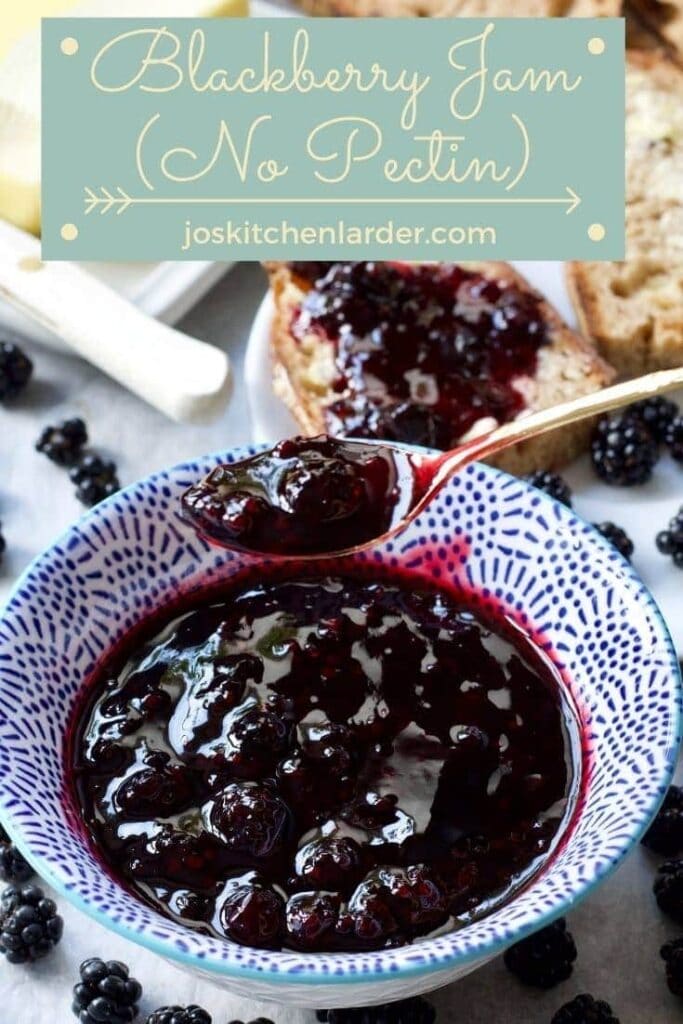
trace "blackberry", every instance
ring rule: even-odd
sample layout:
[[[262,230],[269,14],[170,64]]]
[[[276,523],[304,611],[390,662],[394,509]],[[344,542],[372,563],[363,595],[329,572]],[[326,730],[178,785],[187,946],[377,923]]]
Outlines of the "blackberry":
[[[60,940],[63,930],[63,920],[57,913],[56,904],[50,899],[46,898],[42,889],[36,886],[25,886],[21,888],[9,887],[0,895],[0,950],[10,963],[22,963],[35,961],[47,955]]]
[[[683,937],[666,942],[661,948],[660,955],[665,962],[666,968],[666,976],[667,984],[671,992],[676,996],[683,997]]]
[[[570,508],[572,507],[572,492],[565,480],[558,473],[540,470],[526,475],[522,478],[533,486],[543,491],[559,502]]]
[[[316,1015],[318,1020],[322,1024],[433,1024],[436,1017],[436,1012],[432,1004],[422,997],[417,996],[396,1002],[376,1006],[323,1010],[319,1010]]]
[[[120,488],[116,467],[112,461],[106,460],[95,454],[89,453],[79,458],[77,462],[70,471],[70,480],[76,484],[76,496],[81,503],[87,507],[94,506],[106,498],[116,493]]]
[[[658,869],[653,886],[653,890],[659,908],[674,920],[683,923],[683,860],[670,860],[663,863]]]
[[[525,984],[544,989],[550,989],[571,976],[577,952],[573,938],[567,929],[565,919],[561,918],[548,926],[510,947],[504,954],[504,961],[507,968]]]
[[[136,979],[129,977],[129,970],[126,965],[117,961],[105,962],[98,958],[92,958],[81,963],[79,971],[81,980],[74,988],[72,1007],[74,1013],[82,1024],[130,1024],[137,1015],[142,989]]]
[[[193,1004],[186,1007],[174,1006],[162,1007],[152,1012],[147,1018],[145,1024],[212,1024],[212,1019],[209,1013],[197,1005]]]
[[[36,449],[56,464],[62,466],[70,466],[75,463],[88,439],[86,424],[81,418],[72,418],[62,422],[55,426],[49,426],[44,429],[36,443]]]
[[[679,415],[671,421],[667,428],[664,440],[673,459],[683,464],[683,416]]]
[[[581,994],[563,1006],[555,1013],[550,1024],[620,1024],[619,1020],[614,1014],[608,1002],[594,999],[591,995]]]
[[[620,554],[628,561],[630,561],[634,551],[634,544],[624,530],[617,525],[609,521],[594,524],[595,529],[605,537]]]
[[[683,788],[673,785],[669,789],[658,813],[642,840],[642,844],[656,853],[666,856],[671,857],[683,850]]]
[[[619,415],[600,419],[594,430],[591,445],[591,455],[594,468],[598,476],[608,484],[623,486],[633,486],[643,484],[649,480],[659,457],[659,446],[648,428],[639,418],[623,413]]]
[[[31,378],[33,370],[33,364],[23,351],[14,343],[7,341],[0,341],[0,401],[13,398],[23,391]]]
[[[14,845],[5,831],[0,826],[0,877],[7,882],[23,884],[32,878],[34,873],[32,868]]]
[[[677,404],[663,396],[655,396],[655,397],[637,402],[627,407],[625,413],[641,420],[648,429],[656,441],[661,443],[665,441],[668,428],[679,412],[679,408]]]
[[[667,529],[657,534],[656,541],[656,545],[660,553],[671,556],[675,566],[679,568],[683,568],[683,505],[679,510],[675,517],[670,520]]]
[[[273,1021],[267,1018],[259,1017],[249,1022],[249,1024],[273,1024]],[[240,1020],[234,1020],[229,1022],[229,1024],[244,1024],[244,1022]]]

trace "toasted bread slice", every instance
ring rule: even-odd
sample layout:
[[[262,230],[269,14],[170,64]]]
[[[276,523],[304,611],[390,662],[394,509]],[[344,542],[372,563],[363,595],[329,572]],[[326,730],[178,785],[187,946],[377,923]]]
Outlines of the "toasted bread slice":
[[[683,57],[683,0],[630,0],[635,10],[643,22],[660,40],[674,51],[679,57]]]
[[[338,375],[334,344],[314,332],[295,338],[291,328],[296,312],[311,285],[284,263],[267,264],[275,303],[275,316],[272,333],[273,379],[275,391],[292,411],[304,434],[312,436],[329,429],[325,414],[327,405],[341,396],[333,388]],[[499,262],[466,263],[467,268],[503,285],[511,285],[538,298],[540,312],[546,326],[548,341],[538,352],[536,371],[533,377],[520,377],[513,384],[523,396],[526,412],[551,406],[580,395],[598,390],[614,379],[613,371],[596,353],[592,346],[566,326],[555,309],[534,292],[526,280],[507,264]],[[566,463],[585,449],[591,424],[581,423],[520,444],[506,451],[494,461],[511,472],[524,473],[539,468],[555,467]],[[496,423],[489,418],[477,422],[467,436],[492,428]]]
[[[657,50],[664,54],[673,55],[673,48],[664,42],[662,38],[643,18],[636,5],[639,0],[627,0],[624,6],[626,21],[626,46],[628,50],[638,50],[642,51]]]
[[[571,263],[567,270],[569,287],[583,331],[594,339],[605,358],[622,373],[630,375],[683,364],[683,70],[665,56],[654,52],[629,52],[627,68],[627,117],[626,121],[627,191],[626,218],[627,251],[625,263]]]
[[[621,13],[622,0],[516,0],[513,10],[509,0],[300,0],[301,6],[310,14],[322,16],[373,17],[377,16],[392,17],[507,17],[511,16],[530,17],[572,16],[584,17],[617,16]]]

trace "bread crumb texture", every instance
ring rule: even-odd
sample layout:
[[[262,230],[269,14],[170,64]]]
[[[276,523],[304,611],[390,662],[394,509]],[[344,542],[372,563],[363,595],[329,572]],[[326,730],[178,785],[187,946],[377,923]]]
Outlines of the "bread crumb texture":
[[[683,364],[683,70],[664,54],[630,52],[627,63],[626,156],[626,263],[570,263],[567,277],[582,328],[596,343],[607,360],[623,374],[631,375]]]

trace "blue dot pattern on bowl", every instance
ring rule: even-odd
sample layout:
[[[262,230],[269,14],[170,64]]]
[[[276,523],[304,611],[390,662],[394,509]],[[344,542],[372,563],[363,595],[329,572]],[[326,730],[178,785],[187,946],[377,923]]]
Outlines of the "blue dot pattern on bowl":
[[[0,621],[0,808],[5,824],[41,873],[80,907],[131,938],[183,963],[231,976],[275,978],[280,982],[373,980],[439,970],[489,955],[569,907],[620,860],[641,834],[664,792],[677,755],[680,708],[678,665],[665,627],[653,602],[634,572],[593,529],[563,506],[509,476],[479,464],[471,466],[454,478],[411,526],[394,541],[353,560],[368,572],[388,564],[481,596],[490,607],[533,629],[569,681],[584,720],[588,757],[585,801],[571,834],[544,869],[513,902],[465,929],[402,948],[365,954],[305,954],[252,950],[180,927],[137,901],[103,872],[64,798],[63,736],[84,680],[107,650],[131,628],[179,593],[227,580],[247,566],[250,557],[208,547],[177,518],[177,501],[183,490],[218,462],[244,457],[247,449],[181,466],[145,479],[94,509],[31,566],[19,582]]]

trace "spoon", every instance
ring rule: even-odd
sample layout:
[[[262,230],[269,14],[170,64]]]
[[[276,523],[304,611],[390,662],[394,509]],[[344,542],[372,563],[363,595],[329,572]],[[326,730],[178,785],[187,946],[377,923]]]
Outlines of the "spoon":
[[[204,481],[190,488],[182,498],[183,517],[212,543],[281,558],[334,557],[364,551],[404,530],[433,498],[449,478],[468,463],[495,455],[511,446],[558,428],[683,386],[683,367],[649,374],[514,420],[449,451],[437,454],[419,454],[382,441],[326,437],[286,440],[270,451],[215,469]]]
[[[392,448],[397,471],[398,499],[394,508],[390,527],[384,535],[356,546],[355,551],[363,550],[389,538],[406,527],[434,497],[444,484],[459,470],[470,463],[491,457],[514,445],[567,425],[602,414],[619,407],[662,394],[683,386],[683,367],[654,372],[513,420],[452,450],[434,455],[421,455]],[[353,440],[345,439],[343,444],[354,444]]]

